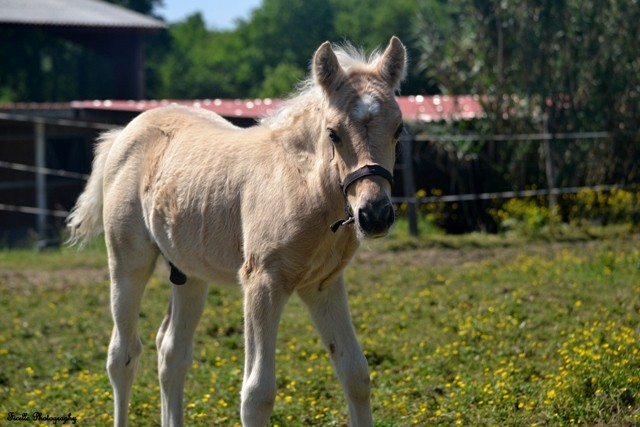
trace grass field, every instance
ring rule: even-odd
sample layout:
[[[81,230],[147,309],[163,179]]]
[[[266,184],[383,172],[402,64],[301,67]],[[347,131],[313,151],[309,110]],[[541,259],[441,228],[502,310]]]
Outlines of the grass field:
[[[443,425],[488,426],[640,425],[640,235],[578,242],[517,244],[452,249],[429,248],[389,251],[378,245],[363,248],[347,272],[353,319],[370,364],[373,388],[372,403],[377,426]],[[61,417],[71,413],[78,425],[97,426],[112,422],[112,391],[104,369],[111,326],[105,255],[100,249],[79,253],[71,249],[38,254],[26,251],[0,251],[0,425],[30,425],[6,422],[9,413]],[[188,425],[200,426],[237,426],[242,371],[242,306],[239,288],[211,286],[207,307],[196,337],[195,363],[189,375],[185,394]],[[316,425],[347,425],[346,404],[327,358],[299,301],[293,297],[283,316],[278,343],[278,394],[271,425],[283,426]],[[170,288],[164,267],[160,267],[147,288],[140,324],[144,348],[130,410],[132,426],[159,426],[159,390],[156,377],[154,337],[167,304]]]

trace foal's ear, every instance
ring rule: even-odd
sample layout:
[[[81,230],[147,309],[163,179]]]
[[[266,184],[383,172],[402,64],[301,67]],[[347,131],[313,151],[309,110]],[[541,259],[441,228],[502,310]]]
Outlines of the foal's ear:
[[[400,82],[406,77],[407,60],[406,49],[397,36],[393,36],[390,40],[389,44],[380,58],[378,59],[376,68],[380,76],[395,90],[399,89]]]
[[[338,60],[329,42],[324,42],[318,49],[314,55],[312,69],[315,80],[325,91],[329,95],[333,93],[340,85],[346,76],[340,65]]]

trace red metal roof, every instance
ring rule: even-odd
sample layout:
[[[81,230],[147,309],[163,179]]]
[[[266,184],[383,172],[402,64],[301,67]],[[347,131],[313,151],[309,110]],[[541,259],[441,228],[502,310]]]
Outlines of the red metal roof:
[[[233,117],[257,119],[275,110],[283,103],[280,99],[265,99],[242,100],[218,99],[190,100],[151,100],[135,101],[113,100],[75,101],[71,102],[70,107],[76,109],[89,109],[127,111],[143,111],[166,105],[174,104],[204,108],[215,112],[225,117]],[[428,122],[444,120],[467,120],[482,117],[484,113],[478,96],[427,96],[418,95],[397,97],[397,100],[402,112],[405,122]]]
[[[89,109],[140,112],[159,107],[173,104],[204,108],[215,112],[224,117],[233,117],[257,119],[275,110],[282,104],[281,100],[264,99],[244,100],[237,99],[233,100],[227,99],[205,99],[203,100],[142,100],[138,101],[128,100],[105,100],[83,101],[74,101],[70,103],[71,108],[78,109]]]
[[[18,103],[0,104],[0,111],[7,111],[18,112],[22,111],[89,110],[139,112],[162,106],[174,104],[204,108],[215,112],[223,117],[232,118],[258,119],[274,111],[283,104],[281,99],[234,99],[174,100],[99,100],[73,101],[69,103]],[[405,122],[429,122],[445,120],[466,120],[483,117],[484,113],[478,96],[427,96],[418,95],[397,97]]]
[[[428,122],[444,120],[466,120],[483,117],[484,113],[481,105],[479,96],[475,95],[451,96],[427,96],[418,95],[414,96],[398,97],[397,100],[402,112],[404,120],[408,122]]]

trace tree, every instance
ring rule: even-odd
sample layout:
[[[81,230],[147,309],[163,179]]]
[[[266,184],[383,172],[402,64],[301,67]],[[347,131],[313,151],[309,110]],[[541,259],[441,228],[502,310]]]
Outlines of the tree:
[[[428,83],[416,70],[414,58],[418,57],[419,51],[415,49],[414,38],[412,27],[419,11],[418,2],[411,0],[332,0],[331,3],[334,10],[335,22],[335,28],[334,41],[347,40],[361,46],[368,52],[376,48],[383,47],[393,35],[398,36],[407,47],[409,60],[409,67],[407,79],[402,85],[402,93],[419,94],[425,94],[434,93],[435,88]]]
[[[219,97],[231,91],[235,97],[281,97],[292,91],[297,81],[307,73],[309,61],[315,50],[323,41],[342,42],[347,40],[369,51],[387,42],[392,35],[399,35],[408,45],[410,56],[418,54],[411,46],[411,23],[417,12],[417,3],[412,0],[346,0],[342,1],[310,0],[264,0],[261,6],[253,11],[248,20],[240,21],[236,30],[222,32],[211,31],[185,44],[178,41],[169,49],[165,59],[158,57],[158,68],[166,67],[165,61],[176,63],[175,57],[189,56],[187,62],[199,69],[208,71],[207,87]],[[202,80],[193,80],[194,89],[188,90],[180,84],[171,83],[172,78],[166,71],[160,87],[153,88],[150,93],[167,94],[182,97],[186,95],[204,95]],[[410,72],[408,80],[403,86],[406,93],[424,93],[434,88],[423,84],[424,80],[419,74]],[[184,26],[194,25],[204,30],[203,23],[189,19],[173,26],[170,31],[172,37],[183,38]],[[181,72],[175,72],[175,78],[182,78],[184,82],[191,81]],[[207,45],[206,51],[195,44]],[[186,52],[200,51],[197,56]],[[173,51],[182,48],[183,54]],[[220,79],[224,73],[224,85]]]
[[[454,2],[431,0],[425,3],[414,28],[418,48],[421,52],[419,63],[425,78],[436,83],[443,93],[453,94],[476,93],[484,95],[487,118],[485,130],[490,133],[547,132],[608,131],[613,137],[600,144],[554,144],[554,162],[571,156],[573,168],[557,178],[568,184],[577,176],[587,176],[589,184],[608,182],[638,182],[639,172],[635,165],[638,159],[638,124],[640,120],[640,64],[635,46],[640,45],[640,35],[634,28],[640,17],[640,9],[631,2],[620,1],[570,0],[560,2],[552,0],[532,0],[517,2],[465,0]],[[521,148],[504,151],[508,159]],[[487,145],[486,153],[497,153]]]
[[[256,95],[260,98],[283,97],[290,93],[292,89],[304,78],[305,72],[298,67],[288,63],[284,62],[274,67],[267,67],[265,70],[265,77],[260,89]]]
[[[540,143],[486,140],[471,143],[465,140],[422,145],[422,156],[448,176],[452,191],[465,192],[522,189],[526,186],[549,187],[638,183],[640,152],[640,90],[640,63],[637,59],[637,47],[640,42],[639,32],[632,30],[640,17],[640,8],[631,1],[565,0],[528,0],[517,2],[494,0],[463,0],[456,2],[429,0],[424,2],[413,28],[422,76],[446,94],[480,94],[487,118],[475,122],[430,126],[426,133],[470,131],[482,135],[536,133],[544,132],[553,135],[560,133],[606,131],[611,137],[592,140],[553,140]],[[472,218],[466,228],[477,228],[486,205],[477,202],[460,205],[467,211],[458,218]]]
[[[243,41],[246,52],[240,52],[244,59],[252,64],[254,86],[247,91],[250,96],[266,96],[270,97],[283,96],[292,90],[298,80],[305,74],[312,54],[321,43],[332,38],[333,32],[333,11],[329,3],[324,0],[264,0],[261,7],[254,10],[249,20],[241,23],[236,31],[239,38]]]

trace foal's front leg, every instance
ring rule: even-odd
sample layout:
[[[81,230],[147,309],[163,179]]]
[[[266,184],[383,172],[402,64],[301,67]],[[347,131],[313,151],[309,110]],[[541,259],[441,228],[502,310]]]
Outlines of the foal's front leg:
[[[278,325],[284,307],[289,297],[288,293],[266,273],[252,272],[247,274],[247,269],[243,269],[242,279],[244,290],[244,306],[245,358],[244,377],[241,395],[241,419],[244,427],[263,427],[267,425],[272,412],[276,395],[275,358]]]
[[[351,426],[364,427],[373,426],[370,398],[370,379],[367,361],[357,340],[349,311],[345,286],[343,277],[339,277],[336,282],[320,289],[314,288],[301,289],[298,293],[309,310],[316,328],[326,348],[329,352],[334,368],[347,398],[348,403]]]

